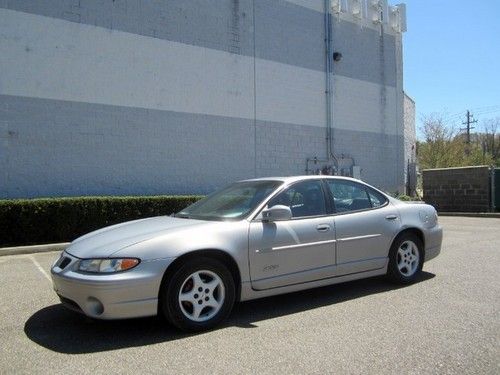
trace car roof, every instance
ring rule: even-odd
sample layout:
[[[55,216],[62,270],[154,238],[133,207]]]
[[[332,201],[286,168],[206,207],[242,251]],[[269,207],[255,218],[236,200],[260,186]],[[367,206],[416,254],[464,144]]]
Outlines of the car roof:
[[[342,180],[356,182],[364,185],[376,190],[392,201],[392,197],[380,189],[369,184],[361,180],[350,177],[339,176],[325,175],[299,175],[297,176],[288,176],[268,177],[249,179],[240,181],[240,182],[259,181],[277,181],[284,182],[286,186],[298,181],[302,181],[318,179],[323,179]]]
[[[304,181],[308,180],[321,179],[342,180],[356,182],[375,190],[380,193],[384,196],[390,201],[394,203],[399,202],[398,200],[392,197],[380,189],[373,186],[361,180],[350,177],[339,176],[325,175],[301,175],[297,176],[288,176],[268,177],[249,179],[240,181],[238,182],[261,181],[277,181],[284,182],[285,186],[298,181]]]
[[[321,175],[301,175],[297,176],[284,176],[268,177],[249,179],[240,182],[246,181],[244,182],[251,181],[281,181],[286,183],[290,183],[298,181],[316,179],[335,179],[352,181],[356,182],[360,182],[366,184],[366,183],[360,180],[354,178],[341,176]]]

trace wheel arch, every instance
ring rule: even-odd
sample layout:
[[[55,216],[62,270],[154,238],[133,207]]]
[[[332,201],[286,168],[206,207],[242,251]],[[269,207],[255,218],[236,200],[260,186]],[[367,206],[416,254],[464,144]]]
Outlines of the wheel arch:
[[[206,257],[218,260],[226,266],[232,275],[235,284],[236,292],[236,302],[240,300],[241,290],[241,276],[239,268],[235,260],[228,252],[218,249],[200,249],[183,254],[174,260],[168,267],[164,273],[160,286],[158,297],[158,311],[161,311],[162,298],[161,297],[169,279],[181,265],[189,261],[191,258]]]
[[[421,240],[423,247],[422,251],[425,259],[425,237],[423,232],[421,229],[414,227],[407,227],[409,228],[405,228],[402,230],[396,235],[391,243],[391,247],[394,245],[395,241],[399,239],[402,236],[410,233],[415,235]]]

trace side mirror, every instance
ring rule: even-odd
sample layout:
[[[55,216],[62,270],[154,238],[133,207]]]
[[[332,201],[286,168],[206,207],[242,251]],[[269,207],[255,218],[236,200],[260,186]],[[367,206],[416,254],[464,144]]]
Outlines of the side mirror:
[[[269,222],[289,220],[292,218],[292,213],[289,207],[288,206],[280,205],[276,205],[274,206],[269,208],[262,211],[262,220],[265,222]]]

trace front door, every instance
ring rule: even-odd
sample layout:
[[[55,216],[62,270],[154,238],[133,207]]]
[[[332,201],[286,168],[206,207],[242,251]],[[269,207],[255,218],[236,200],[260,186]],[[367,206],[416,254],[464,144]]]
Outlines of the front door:
[[[323,185],[320,180],[309,180],[297,183],[289,187],[269,202],[268,207],[276,205],[285,205],[291,208],[292,214],[292,220],[269,222],[263,222],[259,217],[250,224],[249,235],[249,254],[252,288],[259,290],[272,288],[306,282],[334,276],[335,244],[335,229],[333,217],[327,214]]]

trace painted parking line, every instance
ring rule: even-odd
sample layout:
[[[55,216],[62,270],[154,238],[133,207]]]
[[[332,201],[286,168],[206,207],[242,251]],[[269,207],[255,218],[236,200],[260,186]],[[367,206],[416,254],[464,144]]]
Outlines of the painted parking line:
[[[35,258],[33,255],[28,255],[28,257],[33,263],[36,267],[49,282],[51,282],[51,279],[47,272],[46,272],[40,264]]]

